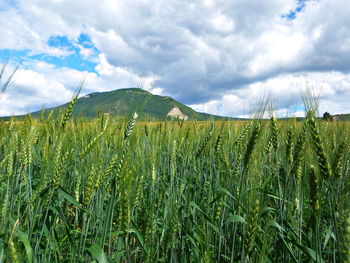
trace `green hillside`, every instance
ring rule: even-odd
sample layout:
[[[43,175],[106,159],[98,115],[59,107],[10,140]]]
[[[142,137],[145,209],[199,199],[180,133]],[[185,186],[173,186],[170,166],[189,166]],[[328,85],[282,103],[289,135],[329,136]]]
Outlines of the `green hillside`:
[[[337,115],[332,115],[333,120],[338,121],[350,121],[350,114],[335,114]]]
[[[139,118],[146,120],[161,120],[175,118],[177,114],[181,119],[184,118],[190,120],[223,120],[229,118],[197,112],[191,108],[167,96],[154,95],[149,92],[139,88],[128,88],[105,92],[98,92],[89,94],[79,98],[74,108],[72,116],[77,117],[93,118],[101,114],[108,114],[115,117],[123,117],[135,111],[139,112]],[[68,105],[68,103],[61,106],[52,108],[46,111],[53,110],[57,112],[61,109],[65,109]],[[40,111],[32,113],[34,117],[40,115]],[[173,111],[173,118],[167,115]]]

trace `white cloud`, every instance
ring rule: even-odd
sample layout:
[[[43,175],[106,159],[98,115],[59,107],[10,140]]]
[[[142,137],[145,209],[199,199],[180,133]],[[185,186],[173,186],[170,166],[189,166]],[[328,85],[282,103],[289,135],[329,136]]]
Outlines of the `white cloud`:
[[[80,46],[80,53],[87,59],[94,58],[98,65],[95,73],[87,73],[89,86],[88,90],[107,90],[138,85],[141,75],[146,89],[172,96],[182,102],[193,105],[200,110],[220,114],[244,115],[249,113],[252,97],[257,98],[264,92],[273,94],[277,98],[278,112],[286,112],[293,103],[300,104],[298,82],[304,82],[307,78],[318,85],[323,85],[323,95],[320,106],[337,112],[350,110],[342,99],[349,95],[350,86],[347,80],[350,66],[350,25],[348,16],[350,8],[346,0],[338,0],[306,1],[304,9],[292,21],[283,16],[298,6],[298,0],[255,0],[213,1],[209,0],[177,1],[123,0],[119,1],[103,0],[97,4],[93,0],[75,1],[18,0],[16,8],[8,8],[0,13],[0,34],[2,38],[0,48],[27,49],[37,53],[45,53],[57,56],[68,56],[69,52],[61,48],[54,48],[47,45],[49,37],[55,35],[64,35],[74,42],[82,32],[88,34],[101,53],[97,58],[94,50]],[[56,69],[51,66],[34,62],[29,69],[40,74],[48,81],[61,83],[66,88],[79,80],[83,74],[73,69]]]
[[[155,76],[140,76],[131,70],[125,67],[114,66],[109,63],[104,55],[100,53],[99,58],[99,64],[95,67],[98,74],[92,74],[92,72],[87,80],[88,89],[94,89],[100,91],[114,90],[115,89],[130,87],[135,87],[139,86],[146,90],[150,90],[154,89],[154,82],[156,82],[158,78]],[[157,88],[159,89],[155,89],[156,92],[161,92],[161,89]]]
[[[0,113],[2,116],[7,115],[14,115],[26,113],[45,107],[57,104],[61,104],[68,101],[72,93],[63,84],[56,80],[49,78],[44,74],[31,70],[22,69],[22,70],[17,71],[15,76],[16,84],[9,87],[4,95],[1,99],[0,109]]]
[[[58,33],[58,32],[53,31],[49,34],[40,30],[36,30],[32,27],[32,23],[27,20],[29,19],[17,10],[10,9],[8,10],[0,11],[0,25],[1,23],[0,32],[1,39],[0,44],[0,49],[26,50],[30,50],[32,54],[37,54],[42,53],[49,54],[53,56],[66,56],[72,53],[71,52],[63,49],[48,46],[47,41],[50,35],[54,35]],[[42,25],[45,25],[44,20]]]
[[[97,73],[83,72],[69,68],[56,68],[54,65],[43,62],[30,61],[26,63],[27,69],[22,69],[17,72],[14,79],[14,84],[9,87],[4,95],[1,99],[0,110],[0,116],[24,114],[32,111],[39,110],[43,107],[47,108],[50,107],[60,105],[69,101],[72,96],[75,89],[81,82],[84,78],[86,80],[81,95],[84,95],[88,93],[106,91],[128,87],[136,87],[138,86],[155,94],[162,94],[162,88],[155,88],[153,84],[157,79],[155,76],[145,76],[141,78],[129,69],[121,67],[116,67],[108,63],[104,55],[99,55],[99,63],[96,69]]]
[[[330,72],[328,73],[311,73],[285,74],[263,81],[248,85],[223,96],[219,99],[212,100],[206,103],[190,105],[195,109],[202,112],[213,113],[219,115],[223,115],[243,117],[252,116],[256,112],[259,107],[261,102],[267,102],[272,105],[272,109],[276,115],[283,117],[288,116],[304,116],[304,112],[299,109],[303,105],[302,96],[307,90],[311,90],[319,99],[320,103],[319,108],[320,113],[327,111],[336,114],[344,112],[350,112],[350,106],[348,102],[350,94],[350,74],[344,74],[337,72]]]

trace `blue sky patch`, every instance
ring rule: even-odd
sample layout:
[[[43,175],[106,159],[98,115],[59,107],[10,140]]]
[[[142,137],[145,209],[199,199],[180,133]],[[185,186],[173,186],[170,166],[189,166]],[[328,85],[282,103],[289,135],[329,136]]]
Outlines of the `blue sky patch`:
[[[69,40],[66,36],[51,36],[48,41],[48,46],[59,48],[64,50],[73,52],[73,54],[63,57],[58,57],[42,55],[34,58],[55,65],[58,67],[67,67],[75,69],[80,71],[84,71],[95,72],[95,68],[97,64],[94,60],[100,52],[93,44],[89,36],[85,34],[80,34],[75,43],[73,40]],[[86,58],[80,53],[80,46],[84,48],[91,49],[92,53],[92,57]]]
[[[79,35],[77,43],[81,45],[86,48],[92,48],[96,50],[97,52],[97,50],[94,46],[92,42],[90,37],[88,35],[84,34],[80,34],[80,37]]]
[[[64,56],[54,56],[46,54],[31,54],[31,50],[22,50],[0,49],[0,60],[4,60],[4,61],[8,59],[17,63],[24,63],[25,61],[32,60],[43,61],[47,63],[52,64],[59,68],[59,67],[63,67],[72,68],[77,70],[82,71],[96,72],[95,68],[97,64],[96,59],[100,52],[93,44],[89,36],[85,34],[80,34],[77,40],[71,40],[64,36],[51,36],[47,42],[48,46],[71,52],[71,54]],[[81,51],[81,47],[86,48],[91,50],[91,56],[87,57],[83,56],[80,52]]]
[[[49,46],[54,47],[67,49],[73,49],[74,47],[71,41],[70,42],[66,36],[52,36],[48,39],[47,43]]]
[[[98,63],[87,60],[84,60],[80,54],[78,53],[74,53],[74,54],[64,57],[60,57],[44,55],[38,55],[30,56],[31,59],[34,59],[39,61],[43,61],[47,63],[55,65],[58,68],[63,67],[75,69],[80,71],[84,71],[95,72],[95,68],[97,64]]]
[[[5,61],[8,59],[12,61],[19,62],[20,62],[25,59],[26,59],[29,52],[29,50],[18,50],[4,49],[0,49],[0,61]]]
[[[302,0],[298,0],[298,4],[296,8],[292,10],[287,14],[282,15],[282,18],[287,18],[288,20],[292,20],[296,19],[298,13],[299,13],[304,9],[306,5],[305,3],[310,0]],[[311,1],[315,1],[313,0],[311,0]]]
[[[16,1],[12,0],[7,0],[0,2],[0,11],[2,11],[6,10],[10,8],[16,7],[17,4]]]

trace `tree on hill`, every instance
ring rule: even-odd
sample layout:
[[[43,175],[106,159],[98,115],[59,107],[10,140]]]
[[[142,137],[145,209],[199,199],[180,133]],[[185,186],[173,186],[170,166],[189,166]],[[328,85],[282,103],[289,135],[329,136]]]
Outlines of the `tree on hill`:
[[[325,112],[323,115],[323,119],[327,121],[332,121],[333,119],[332,115],[328,112]]]

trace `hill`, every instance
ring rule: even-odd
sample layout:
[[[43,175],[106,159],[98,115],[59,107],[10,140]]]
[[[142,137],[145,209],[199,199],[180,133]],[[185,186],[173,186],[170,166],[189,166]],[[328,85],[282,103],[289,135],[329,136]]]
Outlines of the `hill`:
[[[98,116],[100,114],[104,114],[116,117],[123,117],[135,111],[138,112],[140,119],[149,120],[161,120],[178,118],[188,120],[196,120],[200,121],[205,120],[217,120],[232,119],[229,118],[198,112],[168,96],[164,96],[154,95],[149,92],[139,88],[129,88],[125,89],[121,89],[105,92],[97,92],[86,95],[78,99],[73,111],[72,116],[77,117],[93,118]],[[66,108],[69,103],[49,109],[46,112],[53,110],[57,112]],[[31,114],[35,117],[39,115],[41,111],[38,111]]]
[[[350,114],[334,114],[336,115],[332,115],[333,120],[338,121],[350,121]]]

